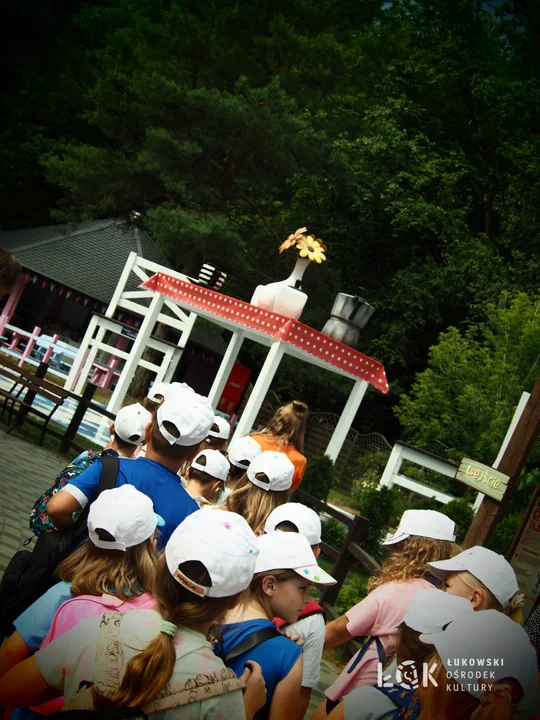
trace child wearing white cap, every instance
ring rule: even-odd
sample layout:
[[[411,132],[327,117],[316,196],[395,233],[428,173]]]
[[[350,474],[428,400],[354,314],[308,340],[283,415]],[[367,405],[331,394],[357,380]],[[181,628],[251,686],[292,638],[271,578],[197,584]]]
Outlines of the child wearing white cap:
[[[302,651],[300,647],[277,631],[272,619],[277,616],[288,622],[295,622],[310,599],[309,589],[313,583],[332,584],[337,582],[318,566],[308,541],[302,534],[271,532],[258,538],[259,554],[253,579],[243,606],[239,606],[228,614],[222,632],[222,642],[218,651],[226,665],[238,673],[247,659],[254,660],[260,663],[266,684],[267,696],[265,704],[255,716],[256,720],[271,718],[296,719],[297,705],[302,679]]]
[[[395,534],[384,543],[390,550],[376,577],[371,578],[368,585],[368,596],[342,616],[326,625],[325,649],[335,647],[356,637],[368,637],[368,641],[347,666],[336,681],[326,691],[327,702],[320,705],[313,715],[313,720],[325,717],[340,699],[361,685],[371,685],[376,682],[378,662],[385,663],[395,652],[396,633],[395,628],[401,623],[414,595],[421,590],[436,588],[429,580],[430,571],[426,563],[451,557],[460,551],[455,542],[455,523],[442,513],[428,510],[406,510]]]
[[[428,563],[429,568],[434,576],[443,581],[443,588],[449,593],[467,598],[475,610],[496,609],[509,615],[515,620],[523,624],[522,608],[524,596],[520,593],[515,573],[512,567],[503,556],[481,546],[475,546],[464,551],[451,559]]]
[[[208,400],[188,389],[183,389],[168,396],[159,406],[146,428],[147,452],[144,458],[140,457],[133,461],[120,460],[117,485],[130,484],[150,497],[156,510],[166,521],[157,544],[162,548],[176,527],[191,513],[198,509],[196,502],[186,493],[177,474],[185,462],[190,460],[196,455],[214,420],[214,412]],[[60,529],[70,526],[73,522],[72,515],[92,501],[99,483],[100,468],[95,464],[68,484],[49,501],[47,511],[52,522]]]
[[[439,590],[430,591],[422,590],[415,595],[403,620],[398,629],[395,660],[388,666],[380,669],[380,681],[385,684],[359,687],[344,697],[343,701],[330,713],[329,718],[341,720],[375,720],[392,717],[413,704],[415,689],[423,679],[423,674],[430,657],[433,653],[433,646],[419,639],[422,634],[430,634],[442,632],[450,623],[474,614],[471,605],[462,598],[451,596]]]
[[[206,449],[198,453],[185,471],[185,488],[188,493],[197,503],[201,507],[205,505],[215,505],[218,497],[222,492],[229,473],[230,465],[224,454],[218,450]]]
[[[230,463],[230,471],[226,486],[227,495],[236,488],[240,480],[246,473],[251,463],[262,451],[260,446],[252,437],[245,436],[240,438],[232,440],[228,448],[228,459]]]
[[[124,614],[113,612],[84,620],[0,680],[0,701],[29,706],[48,688],[56,688],[63,692],[65,703],[62,710],[101,710],[122,707],[139,707],[147,714],[181,720],[193,720],[205,718],[251,718],[264,700],[264,689],[259,667],[253,662],[238,679],[214,653],[206,635],[222,614],[236,605],[252,578],[258,553],[255,537],[243,519],[233,513],[198,511],[190,516],[175,530],[157,564],[154,587],[156,610],[140,610]],[[248,683],[244,699],[241,689]]]
[[[118,412],[114,422],[109,425],[110,439],[101,451],[87,450],[82,452],[61,471],[50,488],[37,499],[29,515],[30,527],[37,536],[44,531],[53,531],[55,527],[48,517],[49,502],[54,495],[81,474],[105,455],[131,458],[143,442],[147,424],[151,421],[151,415],[138,402],[124,407]],[[99,463],[101,475],[101,461]]]
[[[320,677],[320,669],[325,637],[325,615],[323,609],[315,600],[311,599],[304,609],[296,622],[290,624],[279,618],[274,618],[275,623],[281,631],[285,630],[293,635],[299,634],[303,641],[303,671],[301,689],[297,704],[297,718],[303,717],[308,707],[311,696],[312,688],[318,684]],[[274,531],[299,533],[307,538],[316,559],[320,557],[321,527],[321,521],[317,513],[301,503],[289,502],[276,508],[269,516],[264,527],[266,534]]]
[[[208,434],[206,441],[208,447],[215,450],[225,450],[230,434],[231,428],[227,420],[219,415],[215,415],[213,424]]]
[[[235,490],[226,498],[225,509],[242,515],[256,534],[260,534],[269,515],[275,508],[287,501],[294,474],[294,466],[284,453],[272,451],[264,451],[257,455],[250,464],[245,474],[238,483]]]
[[[103,491],[90,508],[88,519],[89,539],[57,567],[57,573],[61,581],[55,585],[14,621],[16,631],[0,649],[0,675],[32,653],[45,646],[73,627],[81,620],[114,609],[122,612],[155,607],[152,595],[155,566],[155,544],[157,527],[163,524],[163,520],[155,513],[150,499],[129,484],[119,488]],[[62,702],[38,709],[39,713],[48,714],[61,708]]]

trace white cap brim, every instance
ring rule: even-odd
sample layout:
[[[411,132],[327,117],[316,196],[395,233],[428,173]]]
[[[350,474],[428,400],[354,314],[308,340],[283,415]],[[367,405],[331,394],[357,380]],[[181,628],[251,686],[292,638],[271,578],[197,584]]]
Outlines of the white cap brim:
[[[307,579],[314,583],[324,585],[333,585],[338,582],[329,574],[316,564],[293,568],[295,572],[303,578]]]
[[[446,560],[427,563],[427,566],[434,576],[441,580],[449,573],[458,572],[462,572],[466,570],[465,566],[458,561],[456,561],[456,558],[452,558]]]
[[[396,544],[410,537],[410,535],[405,533],[396,533],[396,534],[391,537],[391,538],[387,540],[382,543],[383,546],[388,546]]]

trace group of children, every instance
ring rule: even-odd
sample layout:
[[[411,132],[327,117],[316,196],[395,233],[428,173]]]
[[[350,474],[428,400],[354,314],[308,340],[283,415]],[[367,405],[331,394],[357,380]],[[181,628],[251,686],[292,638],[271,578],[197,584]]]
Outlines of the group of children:
[[[87,538],[58,568],[58,582],[15,620],[15,631],[0,649],[0,703],[7,707],[3,716],[16,720],[70,710],[101,710],[136,707],[160,720],[218,719],[299,720],[306,714],[312,688],[318,683],[322,651],[360,637],[367,639],[333,685],[312,718],[489,718],[509,718],[534,681],[537,655],[520,624],[508,616],[518,610],[520,595],[512,568],[502,557],[480,546],[461,552],[455,541],[454,522],[436,511],[406,511],[395,534],[385,542],[389,553],[377,576],[370,580],[368,596],[343,616],[326,624],[322,609],[311,597],[311,587],[336,583],[318,564],[322,525],[318,514],[302,504],[288,501],[304,471],[303,440],[307,407],[296,401],[280,409],[264,432],[229,442],[229,425],[212,411],[209,401],[183,384],[154,384],[144,405],[124,407],[111,427],[111,442],[106,452],[119,454],[116,486],[97,495],[103,463],[99,454],[81,456],[46,503],[47,531],[69,527],[88,505]],[[460,658],[493,658],[501,660],[495,668],[479,663],[474,683],[453,669]],[[426,666],[433,682],[423,683]]]

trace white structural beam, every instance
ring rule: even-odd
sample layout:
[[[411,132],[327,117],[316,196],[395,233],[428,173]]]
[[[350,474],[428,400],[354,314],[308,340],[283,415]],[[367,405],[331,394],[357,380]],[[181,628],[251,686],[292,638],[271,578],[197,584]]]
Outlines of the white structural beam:
[[[163,296],[159,293],[155,293],[147,312],[135,338],[131,349],[106,410],[113,413],[117,413],[127,392],[143,353],[148,344],[149,339],[162,307],[164,300]]]
[[[216,409],[228,379],[238,355],[240,349],[243,343],[244,335],[240,330],[233,333],[224,356],[214,380],[208,396],[212,406]]]
[[[369,384],[363,379],[356,379],[347,402],[325,452],[332,460],[335,464],[355,417]]]
[[[272,345],[244,410],[236,427],[234,438],[238,438],[250,433],[260,408],[269,389],[272,381],[285,351],[285,343],[276,340]]]
[[[89,324],[77,353],[74,359],[67,378],[63,387],[68,391],[72,391],[84,360],[85,354],[88,349],[97,325],[97,315],[92,315]]]
[[[496,459],[493,464],[494,469],[498,468],[500,462],[509,443],[526,405],[530,397],[530,393],[523,392],[512,419]],[[485,496],[481,493],[478,493],[473,508],[476,513],[482,501]]]

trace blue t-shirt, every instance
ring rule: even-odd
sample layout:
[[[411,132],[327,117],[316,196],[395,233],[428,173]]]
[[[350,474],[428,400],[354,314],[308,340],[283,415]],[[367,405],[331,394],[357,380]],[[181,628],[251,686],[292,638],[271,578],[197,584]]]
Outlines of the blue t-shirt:
[[[265,641],[227,662],[226,665],[230,668],[239,676],[243,673],[245,663],[249,660],[253,660],[261,665],[263,676],[266,684],[267,696],[265,704],[254,716],[255,720],[266,720],[269,715],[270,705],[276,685],[287,676],[302,653],[302,649],[294,642],[283,636],[279,636]],[[258,619],[238,623],[225,625],[222,630],[222,644],[218,648],[218,654],[225,654],[235,647],[247,637],[256,631],[270,627],[276,627],[271,621],[263,619]]]
[[[39,598],[14,621],[14,625],[28,647],[32,652],[36,652],[50,629],[56,612],[64,602],[73,598],[70,583],[62,581],[52,587]]]
[[[157,546],[162,549],[175,529],[186,517],[199,509],[197,504],[189,495],[181,485],[180,477],[160,463],[146,458],[139,458],[135,460],[120,457],[117,487],[127,484],[131,484],[152,499],[155,512],[159,514],[165,521],[166,525],[160,528],[160,535]],[[82,492],[91,503],[98,486],[102,469],[101,461],[98,461],[70,482]]]

